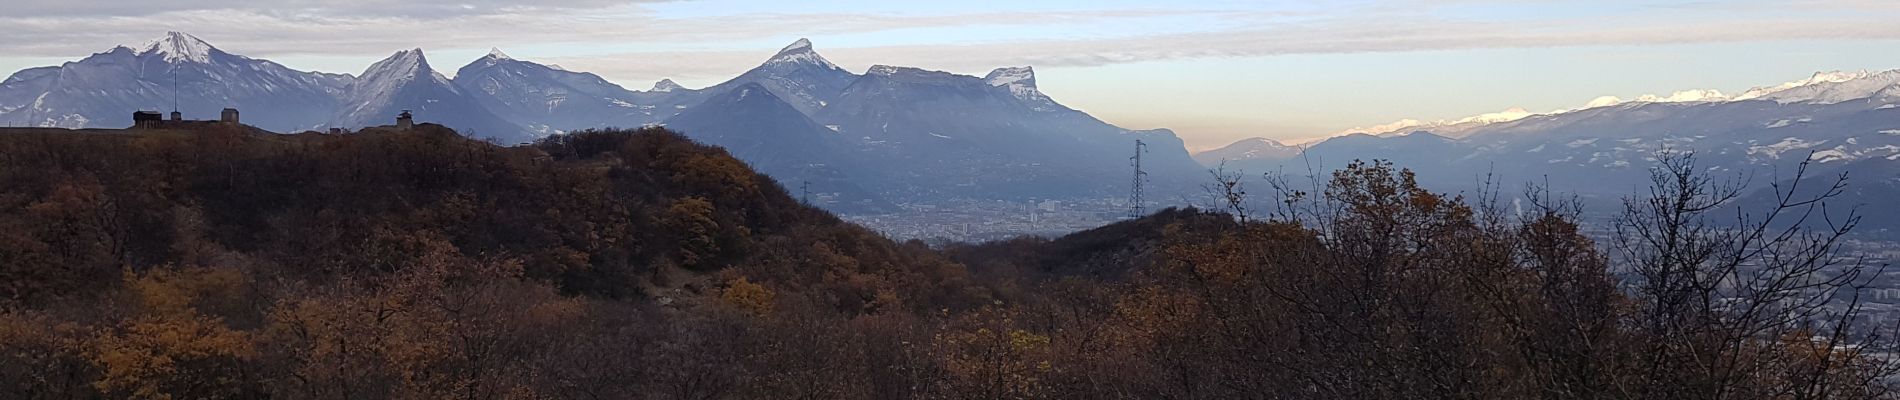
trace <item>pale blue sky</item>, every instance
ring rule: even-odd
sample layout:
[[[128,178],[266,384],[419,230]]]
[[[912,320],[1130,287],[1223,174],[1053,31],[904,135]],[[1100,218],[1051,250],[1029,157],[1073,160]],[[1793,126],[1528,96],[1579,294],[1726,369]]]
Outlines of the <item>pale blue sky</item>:
[[[10,11],[0,18],[0,71],[55,64],[121,44],[136,45],[171,30],[190,32],[230,52],[275,60],[298,69],[354,73],[396,49],[423,47],[437,68],[447,74],[496,45],[518,58],[594,72],[630,88],[643,89],[660,78],[672,78],[688,86],[707,86],[749,68],[792,40],[809,36],[820,52],[845,68],[860,71],[874,64],[906,65],[977,75],[999,66],[1035,65],[1042,88],[1059,101],[1129,128],[1174,128],[1194,147],[1217,146],[1243,137],[1305,138],[1402,119],[1452,119],[1515,107],[1538,111],[1575,107],[1603,94],[1626,98],[1691,89],[1716,89],[1731,93],[1806,77],[1817,70],[1900,69],[1900,0],[1601,1],[1397,0],[1325,1],[944,1],[940,2],[705,0],[692,1],[550,0],[521,5],[509,0],[185,0],[170,2],[103,0],[74,5],[26,0],[0,0]]]

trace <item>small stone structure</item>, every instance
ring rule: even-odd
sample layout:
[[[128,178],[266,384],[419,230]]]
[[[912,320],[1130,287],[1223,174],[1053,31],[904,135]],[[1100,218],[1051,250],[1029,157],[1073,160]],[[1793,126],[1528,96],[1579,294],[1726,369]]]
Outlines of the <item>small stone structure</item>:
[[[153,111],[137,111],[133,113],[133,119],[134,123],[133,128],[138,129],[159,129],[164,122],[160,113]]]
[[[413,116],[410,110],[403,110],[397,117],[396,127],[400,130],[409,130],[413,128]]]

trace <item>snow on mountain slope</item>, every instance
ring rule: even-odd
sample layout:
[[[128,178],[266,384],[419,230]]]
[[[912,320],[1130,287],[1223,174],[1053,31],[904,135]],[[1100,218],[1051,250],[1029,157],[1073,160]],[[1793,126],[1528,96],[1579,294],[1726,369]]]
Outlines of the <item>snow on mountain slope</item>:
[[[1835,83],[1862,78],[1869,75],[1867,71],[1850,72],[1836,71],[1816,72],[1810,77],[1805,79],[1787,82],[1774,86],[1753,88],[1735,97],[1736,100],[1746,100],[1759,98],[1791,89],[1827,83]]]
[[[0,122],[8,125],[83,128],[112,128],[129,126],[131,110],[167,111],[176,109],[191,119],[215,119],[224,107],[240,108],[245,123],[279,132],[317,128],[337,106],[336,96],[355,78],[345,75],[296,71],[273,62],[231,54],[190,35],[173,31],[136,49],[122,46],[62,65],[22,70],[0,84]]]
[[[354,129],[392,124],[396,115],[406,110],[412,111],[417,121],[441,123],[471,137],[490,138],[512,144],[531,140],[537,136],[518,125],[505,121],[456,88],[450,79],[433,70],[420,48],[400,51],[372,65],[349,87],[341,103],[348,105],[331,119],[330,126]]]
[[[497,49],[461,68],[452,81],[457,88],[492,112],[510,121],[543,135],[589,128],[636,127],[657,122],[674,114],[685,101],[664,101],[678,96],[673,93],[644,93],[628,90],[591,73],[574,72],[532,62],[514,59]]]
[[[858,77],[827,60],[816,51],[809,40],[802,38],[787,46],[758,66],[730,80],[701,90],[708,94],[724,93],[749,83],[759,84],[807,115],[812,115],[835,99],[837,95]]]
[[[993,86],[1006,88],[1015,97],[1037,111],[1048,112],[1073,111],[1055,102],[1052,98],[1040,92],[1036,85],[1036,78],[1033,67],[1007,67],[995,69],[985,77],[984,81]]]
[[[1186,152],[1178,137],[1166,130],[1139,131],[1120,128],[1060,104],[1035,90],[1033,72],[1028,68],[1004,68],[981,77],[907,67],[880,65],[871,67],[814,117],[843,137],[856,140],[861,156],[880,166],[880,181],[899,192],[941,195],[1035,197],[1101,196],[1121,191],[1135,139],[1150,143],[1150,153],[1144,162],[1156,177],[1157,187],[1178,184],[1201,170]],[[954,188],[941,187],[937,182],[961,180],[965,185]],[[916,187],[920,182],[933,187]]]
[[[1483,126],[1514,121],[1536,115],[1554,115],[1606,107],[1644,103],[1713,103],[1758,100],[1767,100],[1782,103],[1830,104],[1866,99],[1872,102],[1887,104],[1900,100],[1900,69],[1875,73],[1830,71],[1816,73],[1808,78],[1770,86],[1752,88],[1738,95],[1730,96],[1718,90],[1706,89],[1677,91],[1667,95],[1644,95],[1628,101],[1614,96],[1601,96],[1580,107],[1564,109],[1543,113],[1528,112],[1521,108],[1457,119],[1430,121],[1404,119],[1386,124],[1343,130],[1327,136],[1340,136],[1355,133],[1365,133],[1375,135],[1391,135],[1423,130],[1454,138],[1463,137]]]
[[[1818,74],[1816,79],[1812,79],[1806,84],[1769,92],[1760,96],[1761,99],[1770,100],[1782,103],[1807,103],[1830,104],[1877,97],[1881,92],[1900,87],[1900,70],[1891,70],[1870,74],[1832,74],[1824,77]]]
[[[678,90],[684,90],[685,88],[670,79],[663,79],[655,83],[649,91],[652,92],[672,92]]]
[[[1194,159],[1202,165],[1209,167],[1219,166],[1224,163],[1241,169],[1254,170],[1253,164],[1275,163],[1293,158],[1299,155],[1302,149],[1296,146],[1290,146],[1275,140],[1256,137],[1241,140],[1220,148],[1193,154]]]
[[[140,55],[159,56],[169,62],[191,62],[206,63],[211,61],[211,53],[216,50],[213,46],[195,37],[179,32],[169,32],[165,38],[153,40],[146,45]]]

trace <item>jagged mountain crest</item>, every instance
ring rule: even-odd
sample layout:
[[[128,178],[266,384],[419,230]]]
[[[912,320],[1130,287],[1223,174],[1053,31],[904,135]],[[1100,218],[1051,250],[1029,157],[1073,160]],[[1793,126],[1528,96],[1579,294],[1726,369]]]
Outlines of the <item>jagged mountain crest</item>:
[[[655,92],[671,92],[685,89],[684,87],[675,82],[670,79],[662,79],[654,84],[652,88],[648,91]]]
[[[629,90],[592,73],[570,71],[550,65],[515,59],[496,49],[460,69],[452,81],[462,91],[492,112],[529,130],[543,135],[582,129],[616,127],[634,127],[657,123],[704,99],[699,93],[665,81],[658,85],[662,90],[644,92]]]
[[[423,49],[418,48],[399,51],[367,68],[350,86],[342,101],[347,106],[332,119],[329,126],[353,129],[357,128],[388,125],[398,113],[411,111],[419,122],[437,122],[474,137],[490,138],[509,143],[525,142],[535,137],[531,132],[496,115],[474,98],[463,92],[448,78],[432,68]]]
[[[1149,162],[1156,171],[1194,167],[1175,135],[1165,130],[1128,131],[1055,103],[1039,91],[1032,67],[1000,68],[982,77],[883,65],[863,76],[843,69],[821,55],[809,39],[794,40],[749,71],[718,85],[696,91],[663,79],[646,91],[628,90],[594,75],[516,59],[496,48],[446,78],[420,49],[400,50],[364,69],[359,76],[297,72],[292,80],[229,75],[266,62],[226,53],[187,34],[168,35],[143,47],[119,47],[78,68],[25,69],[0,84],[0,118],[15,124],[64,124],[74,126],[121,126],[127,110],[170,103],[158,70],[210,71],[197,78],[181,79],[182,87],[218,94],[243,87],[278,88],[301,85],[322,104],[212,100],[204,107],[239,105],[248,121],[270,118],[270,110],[303,115],[305,120],[259,126],[285,132],[324,127],[357,128],[388,125],[401,110],[413,110],[417,122],[438,122],[467,134],[514,144],[541,135],[576,129],[661,123],[725,127],[732,147],[758,149],[751,161],[766,161],[777,152],[793,151],[825,156],[803,160],[805,174],[820,170],[829,179],[843,181],[841,165],[859,163],[870,167],[848,179],[877,194],[897,192],[918,196],[949,191],[977,197],[1042,197],[1111,191],[1099,182],[1118,182],[1133,139],[1147,140],[1157,151]],[[60,93],[72,93],[92,108],[75,112],[31,109],[37,98],[60,99]],[[770,138],[823,142],[826,147],[804,150],[793,142],[754,143],[758,132],[779,132]],[[84,93],[126,94],[130,101],[94,101]],[[988,175],[951,190],[945,183],[971,173]],[[215,116],[217,107],[202,115],[191,111],[189,94],[185,96],[188,117]],[[66,90],[75,76],[98,82]],[[852,103],[845,112],[827,112],[842,102]],[[255,82],[251,85],[214,85],[205,83]],[[866,90],[844,98],[853,85]]]

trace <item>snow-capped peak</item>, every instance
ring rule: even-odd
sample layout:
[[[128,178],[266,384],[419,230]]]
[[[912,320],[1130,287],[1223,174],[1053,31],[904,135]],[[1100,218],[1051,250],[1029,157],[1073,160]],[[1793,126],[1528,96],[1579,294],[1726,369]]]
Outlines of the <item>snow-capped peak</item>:
[[[681,89],[684,89],[684,87],[669,79],[662,79],[654,84],[654,85],[650,91],[655,92],[670,92]]]
[[[827,69],[841,69],[817,53],[808,39],[801,38],[781,50],[765,63],[766,66],[812,65]]]
[[[1755,99],[1770,100],[1782,103],[1799,103],[1832,104],[1861,99],[1875,98],[1891,91],[1900,86],[1900,70],[1890,70],[1875,73],[1861,72],[1841,72],[1837,71],[1818,73],[1807,79],[1787,83],[1774,87],[1751,90],[1750,94],[1760,94]]]
[[[367,69],[356,82],[360,86],[364,85],[393,87],[401,82],[405,82],[418,78],[426,78],[436,80],[446,84],[447,79],[431,69],[421,48],[397,51],[389,57],[374,64]]]
[[[215,49],[209,44],[191,35],[175,31],[168,32],[166,36],[149,42],[138,55],[162,55],[166,61],[171,62],[186,61],[203,63],[209,62],[211,52]]]
[[[1476,122],[1476,123],[1485,124],[1514,121],[1528,117],[1535,114],[1520,107],[1514,107],[1500,112],[1482,114],[1457,120],[1452,122],[1454,124],[1471,123]]]
[[[491,47],[491,51],[487,54],[487,58],[488,57],[501,60],[511,60],[512,58],[498,48],[496,47]]]
[[[999,68],[994,70],[986,76],[985,81],[994,86],[1001,86],[1014,84],[1026,86],[1032,88],[1036,87],[1035,76],[1033,67],[1026,66],[1024,67],[1009,67]]]
[[[1635,102],[1658,103],[1714,102],[1726,101],[1731,99],[1718,90],[1708,89],[1701,90],[1688,90],[1675,92],[1666,97],[1653,95],[1644,95],[1639,97]]]
[[[1791,89],[1819,84],[1843,82],[1863,78],[1870,75],[1866,70],[1852,72],[1840,71],[1826,71],[1816,72],[1810,78],[1787,82],[1774,86],[1752,88],[1742,94],[1735,97],[1736,100],[1745,100],[1758,98]]]
[[[428,68],[428,63],[425,55],[422,49],[418,48],[398,51],[388,58],[372,66],[371,70],[401,70],[414,71]]]
[[[800,51],[810,51],[812,47],[812,43],[806,38],[801,38],[787,46],[782,48],[779,53],[781,54]]]
[[[1581,108],[1578,110],[1602,107],[1615,106],[1623,103],[1622,99],[1616,96],[1600,96],[1587,103]]]

